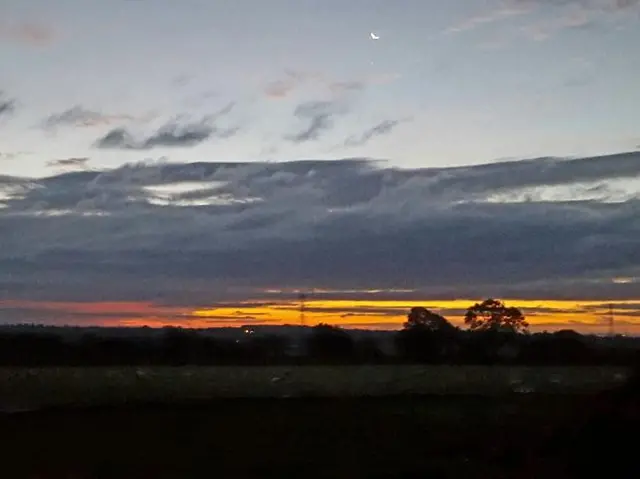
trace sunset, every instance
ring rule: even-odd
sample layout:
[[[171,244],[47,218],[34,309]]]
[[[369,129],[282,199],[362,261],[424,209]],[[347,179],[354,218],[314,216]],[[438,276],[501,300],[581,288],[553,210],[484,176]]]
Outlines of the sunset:
[[[305,295],[303,301],[292,294],[286,295],[272,292],[259,298],[229,303],[222,302],[194,309],[187,306],[171,306],[141,302],[50,302],[4,301],[0,303],[0,311],[8,318],[23,318],[22,323],[36,322],[49,325],[98,326],[112,327],[129,326],[204,328],[237,327],[249,325],[300,325],[311,326],[321,323],[355,329],[394,330],[401,328],[413,306],[422,306],[441,314],[458,326],[463,326],[464,311],[482,298],[448,300],[424,299],[411,295],[406,299],[375,299],[376,292],[369,295],[375,298],[354,299],[322,299],[322,291],[315,296]],[[571,329],[588,334],[609,334],[613,325],[616,334],[635,335],[640,334],[640,300],[615,301],[506,299],[505,302],[520,308],[526,316],[533,331],[553,331]],[[351,294],[367,296],[366,292],[355,292]]]
[[[225,3],[193,1],[193,9],[165,5],[150,17],[148,2],[118,0],[122,16],[99,2],[62,1],[60,9],[42,0],[24,0],[1,8],[0,41],[9,68],[0,76],[0,323],[135,325],[203,327],[229,326],[240,322],[278,324],[299,322],[295,289],[309,294],[305,321],[353,327],[398,329],[412,305],[429,305],[457,323],[471,299],[500,297],[526,310],[534,330],[568,328],[601,333],[607,329],[603,303],[626,305],[613,311],[620,333],[636,334],[640,277],[638,110],[640,64],[625,53],[637,41],[637,8],[603,0],[565,2],[501,0],[444,5],[429,2],[406,9],[378,0],[375,8],[333,6],[317,20],[310,2],[295,4],[281,0],[272,8],[251,0],[258,14],[248,17]],[[307,29],[303,41],[294,25]],[[40,5],[36,16],[26,4]],[[118,34],[105,26],[118,23]]]
[[[608,478],[640,477],[632,438],[640,423],[640,0],[0,0],[0,437],[7,460],[0,464],[0,478],[237,478],[292,477],[308,479],[439,478],[574,478],[606,469]]]

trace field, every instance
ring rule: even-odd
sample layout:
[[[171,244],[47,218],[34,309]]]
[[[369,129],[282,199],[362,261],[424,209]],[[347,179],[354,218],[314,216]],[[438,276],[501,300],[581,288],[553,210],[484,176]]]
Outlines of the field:
[[[626,439],[628,421],[607,417],[592,424],[593,411],[604,391],[622,383],[627,372],[617,368],[567,368],[378,366],[374,367],[224,368],[98,368],[19,370],[0,370],[0,398],[8,414],[0,414],[1,477],[16,479],[161,478],[364,478],[556,478],[579,477],[606,462],[609,477],[634,477],[627,472],[619,476],[615,472],[632,454],[633,441]],[[609,410],[619,410],[617,403]]]
[[[306,367],[203,367],[91,368],[0,369],[0,411],[20,410],[59,405],[88,405],[130,403],[134,401],[153,402],[169,402],[232,397],[299,397],[328,396],[335,397],[442,394],[463,394],[500,395],[513,392],[526,393],[583,393],[607,389],[623,382],[627,372],[624,368],[564,367],[536,367],[406,366],[362,366]]]
[[[555,478],[584,477],[584,471],[597,467],[584,461],[606,459],[608,477],[639,477],[632,474],[617,475],[610,463],[635,457],[632,452],[633,441],[615,433],[604,439],[582,427],[586,401],[583,395],[528,395],[508,395],[500,399],[488,396],[448,396],[372,398],[219,399],[197,406],[161,406],[76,409],[62,409],[0,416],[0,447],[3,452],[2,476],[13,479],[32,478],[116,479],[169,478],[303,478],[308,479],[371,478]]]

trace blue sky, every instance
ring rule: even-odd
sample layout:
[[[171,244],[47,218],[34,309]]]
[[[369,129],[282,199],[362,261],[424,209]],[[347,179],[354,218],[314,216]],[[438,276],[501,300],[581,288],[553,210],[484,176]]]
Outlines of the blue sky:
[[[427,0],[289,0],[185,1],[153,0],[3,0],[0,11],[0,56],[3,66],[0,82],[5,101],[14,100],[14,112],[2,118],[0,141],[3,173],[34,176],[51,175],[51,160],[89,157],[87,165],[101,169],[143,159],[166,157],[173,161],[246,161],[363,156],[388,159],[395,165],[411,167],[486,163],[497,159],[545,156],[583,156],[633,150],[640,142],[640,88],[640,57],[635,53],[640,41],[639,3],[610,0],[516,0],[443,2]],[[182,129],[233,104],[230,113],[209,121],[225,132],[184,148],[157,145],[142,150],[98,149],[95,143],[112,129],[125,128],[140,141],[170,121]],[[317,110],[297,119],[295,107],[320,101],[330,124],[306,141],[294,142],[289,138],[304,129]],[[74,108],[76,121],[43,128],[43,121]],[[363,133],[380,125],[388,126],[367,140]],[[90,117],[92,126],[78,126]],[[371,41],[370,31],[381,36]]]
[[[526,300],[552,310],[562,328],[575,319],[600,324],[589,308],[574,306],[592,301],[633,301],[633,308],[620,308],[631,328],[639,331],[640,225],[640,0],[15,0],[1,0],[0,13],[0,321],[50,320],[52,308],[60,312],[55,322],[75,321],[78,302],[105,302],[109,314],[126,315],[108,308],[125,303],[211,308],[213,303],[274,302],[270,290],[294,299],[296,290],[329,292],[333,302],[390,299],[442,301],[497,297]],[[391,310],[374,320],[387,324]]]

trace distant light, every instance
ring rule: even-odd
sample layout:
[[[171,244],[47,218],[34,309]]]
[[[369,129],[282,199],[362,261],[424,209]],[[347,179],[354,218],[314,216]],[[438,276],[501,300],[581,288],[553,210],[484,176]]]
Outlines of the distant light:
[[[612,282],[615,284],[628,284],[636,282],[636,278],[630,277],[621,277],[619,278],[612,278]]]
[[[550,378],[550,382],[554,384],[559,384],[562,382],[562,378],[561,376],[556,374],[557,375],[552,375]]]
[[[527,394],[535,392],[535,389],[531,387],[522,386],[515,389],[514,388],[514,392],[523,394]]]

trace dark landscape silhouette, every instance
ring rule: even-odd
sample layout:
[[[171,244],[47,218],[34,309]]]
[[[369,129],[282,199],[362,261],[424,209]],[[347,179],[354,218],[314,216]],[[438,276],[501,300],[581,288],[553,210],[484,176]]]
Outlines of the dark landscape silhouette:
[[[490,299],[470,306],[465,317],[465,329],[456,327],[441,315],[420,306],[411,309],[401,331],[346,330],[331,325],[266,327],[250,326],[204,330],[173,328],[68,328],[37,326],[6,326],[0,332],[0,366],[7,371],[0,393],[20,386],[30,395],[68,398],[56,406],[0,414],[0,426],[4,432],[5,469],[13,478],[50,477],[104,478],[165,477],[293,477],[405,478],[426,477],[535,477],[560,478],[583,477],[595,469],[607,468],[609,477],[629,477],[636,468],[633,434],[638,431],[640,396],[638,360],[640,339],[631,337],[582,335],[572,330],[530,334],[525,317],[518,308]],[[299,380],[311,387],[309,374],[322,374],[321,381],[338,381],[338,371],[368,365],[371,378],[357,378],[365,382],[394,371],[419,373],[404,392],[395,390],[370,396],[366,393],[324,396],[303,388],[291,399],[291,384]],[[272,392],[266,397],[215,397],[186,400],[185,376],[216,382],[210,368],[222,368],[246,382],[249,371],[268,367],[280,372],[265,384],[249,383]],[[487,373],[494,370],[516,377],[502,393],[487,391],[423,394],[410,389],[414,385],[459,370],[461,375]],[[109,403],[109,398],[82,406],[78,380],[69,382],[80,370],[83,378],[106,377],[110,385],[86,384],[85,394],[93,387],[119,388],[114,397],[133,395],[131,379],[157,396]],[[591,369],[609,368],[616,377],[588,392],[576,392],[562,385],[562,371],[571,366],[589,376]],[[525,376],[534,374],[555,388],[538,392]],[[172,388],[157,389],[164,380],[176,385]],[[171,392],[171,397],[159,397],[157,391]],[[164,371],[154,381],[155,369]]]
[[[247,326],[202,330],[165,327],[159,330],[148,328],[125,328],[115,329],[31,326],[8,326],[0,329],[0,366],[33,366],[218,365],[318,364],[375,364],[398,363],[453,364],[588,365],[628,365],[637,360],[640,337],[583,335],[571,330],[528,334],[526,320],[518,308],[504,305],[501,301],[490,299],[469,308],[465,317],[466,329],[455,327],[443,316],[421,307],[412,308],[402,329],[388,332],[344,329],[326,324],[319,324],[313,327],[285,326]]]

